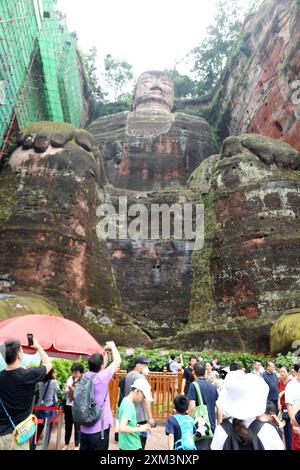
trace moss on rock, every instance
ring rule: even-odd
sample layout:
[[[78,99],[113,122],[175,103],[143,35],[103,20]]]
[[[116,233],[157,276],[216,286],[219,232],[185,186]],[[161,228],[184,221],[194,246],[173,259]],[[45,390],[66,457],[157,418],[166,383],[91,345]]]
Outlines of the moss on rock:
[[[119,311],[110,312],[102,310],[90,308],[86,308],[81,323],[98,341],[102,344],[113,339],[117,344],[126,347],[134,347],[139,346],[148,347],[152,347],[152,340],[138,327],[130,316]]]
[[[223,321],[219,319],[218,324],[209,320],[206,324],[200,323],[192,325],[189,329],[183,330],[173,339],[173,344],[180,344],[182,348],[191,349],[196,348],[203,350],[241,351],[247,352],[251,350],[254,353],[269,353],[269,332],[272,325],[271,321],[262,319],[257,320],[254,325],[248,319],[235,319],[234,324],[228,325]]]
[[[203,197],[202,202],[205,208],[205,217],[204,221],[205,225],[205,240],[204,247],[200,250],[193,253],[191,260],[194,274],[191,297],[190,309],[189,328],[196,322],[206,322],[209,312],[213,305],[213,289],[211,271],[212,239],[215,222],[215,216],[213,206],[213,197],[211,193]]]
[[[13,207],[16,201],[16,197],[17,177],[13,174],[4,170],[1,175],[0,196],[0,224],[5,224],[7,220],[8,220],[12,213]]]
[[[46,136],[50,136],[57,133],[65,135],[74,134],[75,132],[75,127],[71,124],[63,122],[40,121],[29,125],[22,130],[22,135],[31,134],[36,134]]]
[[[270,341],[271,353],[285,353],[289,351],[293,342],[300,340],[300,308],[286,311],[276,322],[271,329],[270,336]]]
[[[19,316],[31,315],[36,314],[43,315],[47,315],[62,316],[62,315],[55,304],[47,299],[41,296],[36,295],[29,293],[19,293],[17,294],[10,293],[6,294],[1,294],[0,299],[0,321]]]

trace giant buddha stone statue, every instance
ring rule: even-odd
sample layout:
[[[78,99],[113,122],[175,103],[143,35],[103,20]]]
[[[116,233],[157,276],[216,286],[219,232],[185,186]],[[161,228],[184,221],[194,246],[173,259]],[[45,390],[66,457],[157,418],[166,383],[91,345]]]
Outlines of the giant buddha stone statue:
[[[170,344],[170,338],[177,334],[174,344],[189,347],[238,350],[267,351],[270,327],[285,310],[299,307],[299,242],[300,160],[299,153],[284,142],[253,134],[231,137],[226,139],[218,156],[211,128],[204,119],[172,112],[174,94],[172,81],[165,73],[152,71],[142,74],[136,86],[132,111],[98,118],[89,128],[90,133],[62,123],[39,123],[28,126],[21,134],[18,141],[20,145],[0,173],[0,254],[1,260],[0,291],[7,293],[34,293],[55,301],[61,313],[82,323],[102,341],[112,334],[121,343],[127,345]],[[149,208],[154,203],[171,205],[175,203],[200,202],[205,206],[205,247],[192,254],[185,240],[116,239],[102,240],[96,229],[99,220],[97,208],[102,202],[109,202],[117,208],[120,196],[127,196],[129,204],[142,203]]]
[[[48,255],[49,250],[45,243],[49,236],[41,235],[39,229],[32,229],[32,221],[25,221],[32,233],[37,232],[30,245],[35,247],[31,254],[32,262],[43,260],[38,276],[40,280],[33,284],[28,281],[32,278],[32,267],[22,272],[20,282],[31,288],[46,285],[49,292],[60,298],[63,312],[65,308],[63,300],[76,296],[76,301],[82,304],[85,316],[89,315],[90,307],[99,307],[100,314],[95,316],[97,321],[114,325],[110,312],[113,306],[133,320],[127,324],[134,335],[131,324],[137,325],[141,332],[138,341],[175,334],[188,320],[191,283],[192,279],[188,242],[172,240],[110,240],[105,247],[104,242],[95,238],[96,208],[105,198],[118,206],[118,195],[130,195],[130,203],[143,202],[149,207],[153,203],[165,204],[182,203],[184,198],[181,191],[193,170],[206,158],[216,151],[211,126],[203,119],[172,112],[174,97],[174,85],[168,75],[162,72],[151,71],[141,75],[136,86],[132,111],[100,118],[91,125],[89,130],[93,138],[86,131],[78,131],[71,126],[57,123],[48,126],[44,123],[28,126],[19,137],[20,147],[9,161],[9,168],[16,174],[27,173],[21,190],[31,194],[31,204],[38,210],[34,217],[43,217],[45,232],[49,223],[63,240],[55,237],[54,248],[55,255]],[[62,202],[63,214],[54,218],[38,216],[39,200],[37,191],[49,187],[49,196],[55,209]],[[71,235],[72,248],[76,255],[69,254],[69,241],[66,234]],[[77,165],[83,161],[84,173],[78,173]],[[51,289],[49,289],[49,271],[56,274],[51,278]],[[26,199],[19,197],[21,206],[26,203]],[[92,303],[86,291],[87,287],[93,298]],[[15,273],[13,266],[5,272]],[[38,236],[44,242],[35,243]],[[18,264],[22,262],[24,256],[19,256]],[[71,267],[62,261],[67,258]],[[92,273],[92,278],[87,278],[87,273]],[[114,272],[110,271],[110,260]],[[40,178],[46,172],[47,178]],[[93,145],[97,147],[92,154]],[[71,195],[66,191],[69,186]],[[69,285],[75,286],[74,292]],[[77,216],[74,221],[74,209]]]
[[[0,173],[0,293],[18,294],[27,300],[19,303],[15,314],[18,315],[20,306],[30,313],[34,304],[35,313],[46,313],[45,302],[54,300],[53,313],[58,308],[63,315],[81,323],[93,333],[101,342],[112,335],[120,341],[126,340],[133,344],[148,344],[148,338],[140,330],[131,319],[122,313],[119,295],[111,268],[110,255],[104,241],[97,238],[96,231],[96,211],[103,198],[101,190],[103,186],[99,161],[91,150],[93,138],[84,131],[78,131],[69,124],[45,122],[31,125],[23,134],[23,147],[18,147]],[[36,294],[44,300],[37,305]],[[14,316],[10,308],[7,314]]]
[[[112,185],[119,188],[142,191],[177,188],[185,184],[190,175],[204,159],[216,151],[211,127],[204,119],[190,116],[180,113],[172,113],[174,102],[174,83],[165,72],[152,71],[143,73],[138,79],[134,95],[133,108],[132,112],[126,112],[100,118],[93,123],[89,129],[101,151],[104,161],[107,178]]]

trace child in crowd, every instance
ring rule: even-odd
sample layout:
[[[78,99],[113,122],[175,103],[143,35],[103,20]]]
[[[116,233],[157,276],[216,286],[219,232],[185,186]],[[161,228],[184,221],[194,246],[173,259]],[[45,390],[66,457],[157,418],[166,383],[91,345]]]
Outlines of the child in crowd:
[[[151,394],[151,385],[143,378],[136,380],[131,387],[132,391],[122,401],[119,411],[119,450],[142,450],[142,447],[140,435],[141,432],[147,432],[150,428],[150,424],[146,424],[138,426],[137,423],[137,418],[135,405],[144,401],[144,400],[153,401]]]
[[[176,414],[170,417],[167,422],[165,431],[168,438],[168,450],[196,450],[194,436],[196,432],[195,425],[193,418],[187,414],[188,407],[189,403],[188,399],[183,395],[179,395],[175,398],[174,402]]]

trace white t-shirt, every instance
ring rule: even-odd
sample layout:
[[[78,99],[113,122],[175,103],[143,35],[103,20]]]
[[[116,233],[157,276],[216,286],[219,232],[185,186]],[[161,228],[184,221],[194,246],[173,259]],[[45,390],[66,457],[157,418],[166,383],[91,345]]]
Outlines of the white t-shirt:
[[[286,403],[294,406],[295,405],[300,403],[300,382],[296,379],[293,380],[287,384],[285,391],[285,401]]]
[[[169,368],[172,373],[178,373],[179,369],[181,369],[181,368],[180,364],[174,361],[173,361],[169,364]]]
[[[271,424],[266,423],[261,429],[258,434],[258,438],[259,438],[265,450],[284,450],[284,444],[275,428]],[[223,450],[224,445],[228,437],[227,433],[225,431],[222,426],[218,425],[215,432],[211,446],[211,450]],[[243,421],[245,426],[248,428],[255,419],[250,419],[252,420]]]
[[[74,380],[72,376],[70,376],[67,381],[66,385],[65,389],[66,387],[67,394],[69,390],[72,386],[74,382]],[[67,396],[66,405],[71,406],[73,406],[73,400],[72,402],[69,398],[69,396]],[[76,382],[77,383],[79,379],[77,377]]]

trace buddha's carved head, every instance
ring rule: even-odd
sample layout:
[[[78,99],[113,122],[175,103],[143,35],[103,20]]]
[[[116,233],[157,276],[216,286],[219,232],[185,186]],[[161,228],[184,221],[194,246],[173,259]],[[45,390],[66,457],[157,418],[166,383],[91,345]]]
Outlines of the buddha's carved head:
[[[158,71],[149,71],[143,73],[138,79],[135,91],[133,107],[134,111],[140,111],[151,110],[156,111],[171,112],[174,104],[174,83],[167,73]]]

